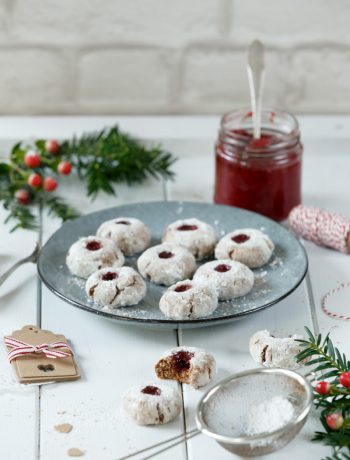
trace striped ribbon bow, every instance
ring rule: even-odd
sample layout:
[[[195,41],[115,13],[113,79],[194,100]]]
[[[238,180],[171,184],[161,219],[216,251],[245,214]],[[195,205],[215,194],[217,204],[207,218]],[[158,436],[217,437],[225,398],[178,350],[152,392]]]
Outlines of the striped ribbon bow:
[[[12,349],[8,354],[8,359],[10,363],[15,359],[20,356],[33,353],[43,353],[46,357],[55,359],[69,356],[74,353],[71,348],[67,343],[63,342],[55,342],[47,344],[33,345],[17,340],[11,337],[5,337],[4,340],[5,344]],[[70,352],[63,351],[59,349],[66,348]]]

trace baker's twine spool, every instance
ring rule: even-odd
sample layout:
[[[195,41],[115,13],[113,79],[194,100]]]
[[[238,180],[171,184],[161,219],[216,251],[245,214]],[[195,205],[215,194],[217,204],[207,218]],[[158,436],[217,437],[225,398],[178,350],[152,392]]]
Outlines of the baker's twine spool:
[[[291,210],[288,220],[290,229],[296,234],[321,246],[332,248],[344,253],[350,253],[350,220],[341,215],[328,212],[320,208],[310,206],[300,205]]]

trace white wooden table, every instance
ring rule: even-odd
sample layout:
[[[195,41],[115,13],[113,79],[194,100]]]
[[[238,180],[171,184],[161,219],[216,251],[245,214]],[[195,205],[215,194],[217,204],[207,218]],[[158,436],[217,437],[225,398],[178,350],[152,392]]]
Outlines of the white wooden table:
[[[204,392],[183,387],[185,412],[172,423],[159,427],[139,427],[120,416],[121,395],[130,385],[154,380],[153,365],[163,351],[179,344],[204,347],[216,357],[219,369],[218,378],[255,366],[249,355],[247,346],[250,335],[260,329],[267,328],[275,334],[303,333],[304,324],[325,334],[330,330],[335,343],[350,356],[349,323],[329,319],[320,310],[320,300],[327,291],[350,278],[350,257],[305,242],[310,262],[309,276],[295,292],[279,304],[239,321],[222,326],[180,332],[150,330],[123,324],[118,325],[70,306],[55,296],[38,281],[34,264],[23,266],[0,289],[0,333],[8,333],[27,324],[34,324],[64,334],[73,343],[83,375],[81,381],[24,388],[0,387],[0,460],[61,460],[67,458],[67,450],[73,446],[85,451],[84,460],[115,460],[132,451],[179,434],[194,427],[195,404]],[[166,184],[152,181],[136,187],[118,186],[118,197],[100,196],[93,204],[86,198],[83,187],[70,177],[59,191],[74,205],[86,212],[126,203],[164,199],[173,200],[212,201],[214,166],[213,146],[219,123],[219,117],[112,117],[14,118],[0,118],[0,145],[3,157],[14,140],[36,137],[52,137],[63,138],[116,123],[123,129],[147,141],[159,140],[180,159],[174,166],[177,174],[175,182]],[[349,215],[350,117],[301,117],[301,130],[305,148],[303,175],[303,203],[317,205]],[[221,460],[235,458],[213,441],[201,435],[161,455],[161,459]],[[329,449],[309,441],[313,431],[319,427],[317,417],[311,416],[302,431],[292,443],[271,458],[282,459],[319,459],[329,453]],[[16,260],[31,252],[37,237],[37,233],[21,231],[10,234],[1,222],[0,254],[1,273]],[[350,309],[350,289],[334,301],[340,313]],[[44,216],[43,234],[45,241],[61,224]],[[53,426],[65,422],[73,424],[73,430],[68,434],[58,433]],[[5,215],[1,209],[0,216],[2,222]]]

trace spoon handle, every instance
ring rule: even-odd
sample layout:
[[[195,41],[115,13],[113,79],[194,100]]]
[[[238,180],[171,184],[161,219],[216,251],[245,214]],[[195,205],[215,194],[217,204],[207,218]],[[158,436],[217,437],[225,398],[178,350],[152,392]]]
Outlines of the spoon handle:
[[[255,139],[259,139],[261,134],[261,120],[262,98],[263,83],[265,71],[264,52],[264,45],[259,41],[255,39],[250,46],[248,52],[248,60],[247,69],[251,100],[253,124],[253,135]]]

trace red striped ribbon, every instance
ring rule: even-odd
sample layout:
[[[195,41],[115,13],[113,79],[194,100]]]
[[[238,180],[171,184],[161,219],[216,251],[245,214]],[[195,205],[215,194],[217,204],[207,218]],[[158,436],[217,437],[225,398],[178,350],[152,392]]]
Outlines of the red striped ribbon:
[[[33,345],[20,341],[11,337],[5,337],[4,341],[7,346],[11,348],[8,354],[8,358],[10,363],[15,359],[21,356],[33,353],[43,353],[47,358],[51,358],[53,359],[67,357],[74,353],[71,348],[67,343],[63,342],[55,342],[47,344]],[[61,351],[62,348],[69,350],[69,352]]]

